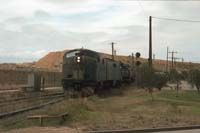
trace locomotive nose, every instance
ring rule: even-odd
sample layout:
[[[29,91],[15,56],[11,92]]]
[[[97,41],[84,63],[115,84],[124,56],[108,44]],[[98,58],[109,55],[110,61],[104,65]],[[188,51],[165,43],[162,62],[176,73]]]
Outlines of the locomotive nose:
[[[81,57],[80,56],[76,56],[76,62],[79,63],[81,62]]]
[[[83,64],[82,57],[80,55],[76,55],[74,59],[75,63],[73,67],[73,78],[76,80],[82,80],[83,79],[83,75],[82,64]]]

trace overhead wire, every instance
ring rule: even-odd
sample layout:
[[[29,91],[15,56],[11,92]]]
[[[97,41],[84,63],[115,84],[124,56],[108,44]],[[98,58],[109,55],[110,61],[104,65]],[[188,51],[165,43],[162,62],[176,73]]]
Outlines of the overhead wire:
[[[152,18],[163,20],[170,21],[184,22],[189,23],[200,23],[200,20],[195,20],[181,19],[168,18],[164,17],[156,17],[152,16]],[[141,0],[137,0],[138,4],[140,7],[144,15],[144,16],[148,16],[144,9],[144,8],[141,2],[139,1]]]
[[[190,20],[180,19],[166,18],[160,17],[156,17],[152,16],[152,18],[161,19],[161,20],[174,21],[186,22],[199,23],[200,23],[200,21],[196,20]]]

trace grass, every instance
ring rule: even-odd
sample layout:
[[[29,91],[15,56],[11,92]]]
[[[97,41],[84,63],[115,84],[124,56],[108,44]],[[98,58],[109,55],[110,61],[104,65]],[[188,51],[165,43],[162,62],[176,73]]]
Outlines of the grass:
[[[153,93],[154,101],[151,100],[150,94],[143,90],[135,90],[130,88],[119,95],[113,95],[104,97],[94,96],[87,98],[67,99],[57,104],[34,111],[20,115],[14,117],[9,120],[3,120],[2,124],[0,128],[5,129],[21,128],[39,125],[39,121],[26,120],[9,125],[5,125],[14,119],[25,117],[28,115],[39,114],[57,115],[65,112],[69,112],[69,116],[65,122],[61,122],[57,119],[50,119],[45,121],[45,126],[54,126],[58,127],[62,126],[79,127],[85,130],[92,130],[115,129],[147,128],[162,127],[176,126],[193,125],[200,124],[200,96],[194,91],[181,91],[178,98],[175,91],[167,91],[155,92]]]

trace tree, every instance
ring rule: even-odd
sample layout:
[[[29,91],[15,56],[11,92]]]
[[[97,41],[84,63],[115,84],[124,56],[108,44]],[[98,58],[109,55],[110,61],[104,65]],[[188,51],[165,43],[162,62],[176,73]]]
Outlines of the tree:
[[[188,72],[188,71],[183,70],[181,73],[182,80],[188,80],[189,73]]]
[[[164,73],[155,73],[155,86],[160,92],[162,88],[167,84],[168,78],[166,74]]]
[[[188,80],[190,84],[195,85],[197,89],[198,94],[200,94],[200,70],[194,69],[189,71],[189,77],[188,75],[189,79]]]
[[[144,64],[140,66],[137,70],[137,75],[136,77],[137,85],[140,87],[148,89],[148,91],[151,95],[153,101],[153,88],[158,88],[160,91],[162,87],[166,85],[167,81],[167,77],[166,74],[162,73],[155,72],[155,70],[154,69],[149,67],[147,64]]]
[[[182,78],[182,75],[178,73],[179,72],[175,69],[171,69],[169,73],[169,79],[172,83],[176,83],[176,89],[175,87],[177,94],[176,92],[176,97],[178,97],[180,86],[180,82]]]

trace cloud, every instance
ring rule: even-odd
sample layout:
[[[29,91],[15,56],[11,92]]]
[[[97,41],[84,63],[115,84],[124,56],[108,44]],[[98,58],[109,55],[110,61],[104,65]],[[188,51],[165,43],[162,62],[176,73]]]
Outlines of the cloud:
[[[110,48],[109,44],[113,41],[116,42],[116,48],[118,54],[128,55],[132,52],[141,52],[143,57],[148,57],[148,17],[149,15],[161,17],[166,17],[182,19],[195,19],[199,18],[199,2],[189,2],[161,1],[157,2],[149,1],[134,1],[104,0],[99,1],[97,0],[77,0],[73,1],[63,0],[19,0],[12,0],[6,1],[0,1],[2,7],[0,10],[0,46],[3,51],[0,55],[0,62],[6,62],[6,57],[10,61],[17,62],[27,60],[33,61],[38,59],[50,51],[54,51],[66,49],[70,49],[80,47],[84,47],[102,52],[106,52],[110,53]],[[169,45],[171,50],[175,49],[179,51],[179,56],[183,57],[187,60],[199,60],[200,58],[197,58],[199,46],[198,45],[200,42],[198,38],[200,25],[191,23],[181,23],[159,20],[153,18],[153,51],[156,55],[156,57],[165,59],[166,46]]]

